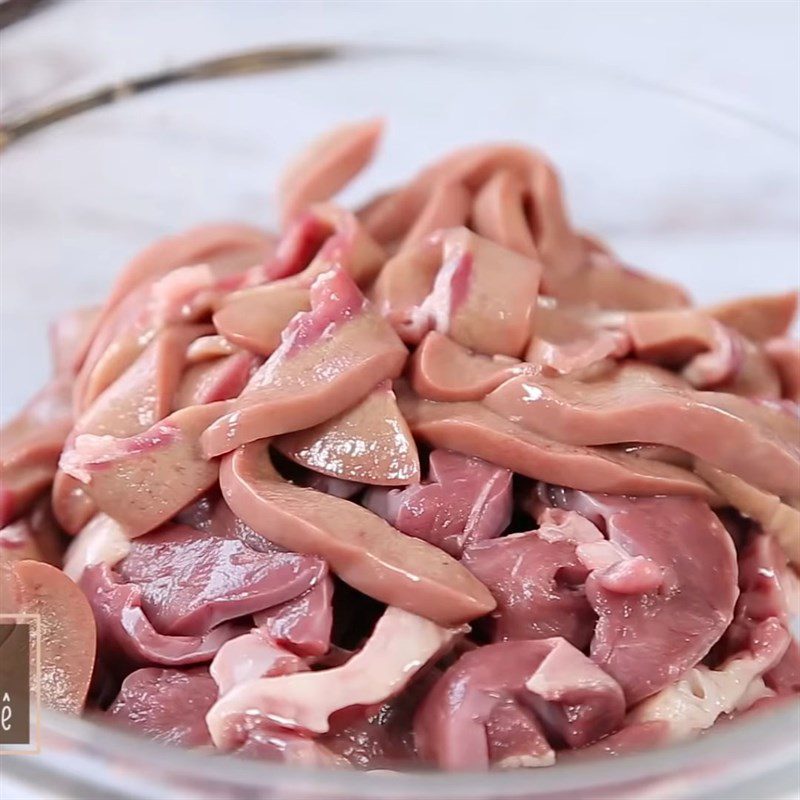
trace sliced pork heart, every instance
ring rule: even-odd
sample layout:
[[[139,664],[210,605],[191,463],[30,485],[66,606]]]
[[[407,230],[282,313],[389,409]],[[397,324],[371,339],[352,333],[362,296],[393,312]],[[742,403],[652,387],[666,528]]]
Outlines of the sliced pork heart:
[[[298,552],[317,555],[327,560],[332,570],[353,587],[383,602],[394,604],[447,625],[460,623],[487,613],[495,606],[490,594],[468,571],[446,554],[425,542],[402,534],[380,518],[355,503],[286,482],[275,472],[264,443],[255,443],[239,449],[224,459],[220,474],[220,485],[226,502],[237,516],[254,530],[278,544]]]
[[[367,484],[388,485],[404,485],[419,481],[420,467],[417,449],[406,422],[399,411],[390,381],[386,381],[377,387],[356,406],[312,428],[287,434],[274,440],[274,446],[287,457],[309,469],[341,479]]]
[[[81,574],[79,584],[90,604],[96,624],[100,651],[113,664],[118,663],[122,666],[156,664],[176,666],[209,662],[224,643],[246,632],[246,627],[232,623],[225,623],[204,636],[174,636],[162,634],[155,630],[142,608],[141,590],[134,584],[125,584],[104,562],[86,567]]]
[[[750,640],[743,649],[713,670],[700,664],[673,683],[635,707],[628,716],[627,724],[638,724],[662,721],[669,725],[669,739],[681,739],[711,727],[721,714],[731,714],[745,710],[761,698],[771,696],[761,677],[778,663],[786,650],[791,638],[788,632],[773,619],[761,623],[753,632]]]
[[[55,474],[59,455],[72,423],[69,379],[61,377],[53,380],[31,400],[21,412],[4,425],[0,431],[0,527],[3,527],[25,511],[40,493],[44,491],[51,482]]]
[[[465,550],[462,563],[488,587],[499,605],[491,615],[493,641],[542,639],[559,636],[581,650],[589,644],[594,632],[596,616],[587,599],[583,585],[589,572],[575,551],[580,542],[569,534],[569,527],[586,525],[593,528],[586,520],[575,515],[562,523],[560,535],[552,536],[559,526],[544,526],[536,531],[516,534],[471,545]],[[594,540],[603,540],[598,530],[592,529]]]
[[[659,378],[658,374],[619,369],[614,375],[585,384],[554,378],[521,376],[509,380],[489,395],[484,402],[494,412],[519,423],[528,429],[572,445],[597,445],[634,442],[668,445],[684,450],[763,489],[782,495],[794,495],[800,482],[800,422],[783,413],[742,398],[717,392],[698,392],[680,387]]]
[[[590,543],[579,546],[577,552],[592,573],[586,580],[587,598],[599,617],[591,647],[592,659],[621,684],[631,705],[656,692],[696,665],[719,639],[731,621],[738,592],[736,585],[736,554],[730,535],[704,501],[682,497],[624,498],[553,489],[547,497],[556,506],[582,514],[605,530],[609,540],[599,548]]]
[[[353,706],[364,706],[381,702],[400,692],[418,670],[446,651],[462,629],[445,628],[419,616],[390,606],[383,614],[363,649],[342,666],[316,672],[306,672],[252,681],[238,685],[217,702],[206,718],[214,742],[218,747],[229,749],[246,738],[248,730],[263,728],[276,730],[285,729],[316,737],[329,730],[329,718],[336,711]]]
[[[342,125],[311,143],[284,172],[279,181],[279,190],[282,218],[284,223],[312,204],[330,199],[340,190],[371,161],[381,137],[383,128],[382,120],[369,120],[359,123]]]
[[[60,570],[51,565],[35,561],[19,561],[13,564],[0,564],[0,580],[3,590],[0,594],[0,611],[4,614],[26,614],[38,616],[37,633],[40,649],[40,699],[45,707],[64,712],[78,714],[83,709],[92,676],[97,644],[96,631],[91,609],[79,587]]]
[[[165,669],[149,667],[137,670],[128,675],[123,682],[118,695],[106,713],[107,719],[112,723],[164,744],[198,747],[211,743],[204,717],[217,698],[217,685],[205,668]]]
[[[615,730],[622,721],[625,709],[623,693],[618,684],[585,656],[561,637],[535,641],[504,642],[485,646],[461,656],[436,684],[419,707],[414,720],[415,742],[422,757],[445,769],[487,769],[492,762],[506,762],[507,766],[533,766],[551,764],[555,758],[542,733],[557,743],[564,742],[570,747],[584,746]]]
[[[130,537],[139,536],[156,528],[198,497],[214,483],[218,474],[218,462],[205,460],[200,450],[199,441],[201,432],[227,409],[225,402],[201,406],[193,406],[177,411],[145,432],[125,439],[87,434],[78,436],[71,449],[64,452],[60,464],[63,470],[82,482],[97,507],[121,523]]]
[[[399,393],[400,407],[414,435],[431,446],[460,452],[494,462],[499,466],[529,477],[556,476],[548,480],[588,490],[637,495],[668,494],[685,494],[710,498],[713,494],[705,483],[688,471],[674,465],[643,459],[607,448],[580,447],[565,445],[529,431],[490,410],[480,403],[438,403],[415,398],[406,393]]]
[[[723,650],[731,657],[735,657],[739,651],[756,648],[765,638],[763,626],[778,625],[784,630],[786,644],[768,668],[762,669],[767,686],[779,694],[791,694],[800,691],[800,649],[790,633],[794,620],[800,612],[800,593],[796,576],[790,569],[782,550],[771,537],[756,534],[742,552],[739,561],[739,586],[741,590],[734,621],[723,639]]]
[[[430,454],[428,479],[425,484],[414,484],[402,490],[372,489],[366,495],[362,504],[378,514],[403,533],[428,541],[456,558],[460,557],[465,546],[474,542],[498,537],[509,524],[512,511],[512,474],[507,470],[488,463],[480,459],[442,450],[436,450]]]
[[[238,399],[232,402],[231,410],[212,425],[203,435],[203,446],[207,456],[220,455],[248,442],[316,425],[354,405],[379,383],[400,373],[407,357],[407,351],[388,324],[372,310],[347,274],[339,268],[319,276],[311,290],[311,311],[296,316],[284,331],[282,344],[253,377]]]
[[[292,553],[276,551],[266,553],[253,550],[236,536],[201,532],[184,525],[169,524],[156,531],[133,540],[129,554],[115,568],[128,583],[136,584],[140,588],[142,608],[156,629],[165,634],[198,635],[205,634],[220,623],[270,608],[299,596],[325,577],[326,569],[324,563]]]
[[[331,575],[327,575],[304,593],[279,605],[253,615],[255,623],[283,648],[304,657],[315,657],[324,655],[330,649],[333,618],[333,600],[334,584]]]

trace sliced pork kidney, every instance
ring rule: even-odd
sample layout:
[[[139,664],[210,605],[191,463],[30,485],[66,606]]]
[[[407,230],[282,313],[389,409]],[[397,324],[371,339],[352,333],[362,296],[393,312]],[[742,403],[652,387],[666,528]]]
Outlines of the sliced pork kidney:
[[[383,125],[381,120],[370,120],[340,126],[311,143],[284,172],[279,181],[279,192],[282,218],[284,223],[312,204],[330,199],[356,175],[363,170],[372,159],[382,134]]]
[[[311,289],[311,311],[296,316],[284,332],[282,344],[254,376],[228,413],[215,422],[203,435],[203,447],[208,456],[220,455],[248,442],[316,425],[355,404],[380,382],[397,376],[405,363],[407,351],[389,325],[372,310],[347,274],[339,268],[318,277]]]
[[[486,182],[476,196],[472,211],[472,224],[479,235],[529,257],[537,257],[537,251],[529,221],[525,212],[525,201],[528,187],[523,179],[511,169],[498,169]]]
[[[414,435],[431,446],[461,452],[493,462],[502,467],[532,478],[552,476],[551,481],[588,490],[638,495],[661,494],[685,494],[709,498],[712,494],[705,483],[686,470],[669,464],[643,459],[607,448],[569,446],[531,432],[478,403],[439,403],[418,399],[405,392],[399,392],[400,407]]]
[[[207,722],[214,742],[218,747],[229,749],[246,737],[249,728],[286,729],[308,736],[317,736],[329,730],[329,718],[334,712],[353,706],[366,706],[381,702],[400,692],[417,671],[449,648],[461,629],[442,627],[431,621],[394,607],[389,607],[379,621],[363,649],[342,666],[316,672],[305,672],[247,682],[239,685],[222,697],[208,713]]]
[[[64,471],[83,483],[86,491],[98,508],[120,522],[132,538],[153,530],[201,495],[216,481],[219,467],[218,462],[205,460],[200,450],[199,439],[203,430],[227,408],[224,402],[200,406],[193,406],[177,411],[145,432],[124,439],[86,434],[78,436],[71,449],[64,452],[59,465]]]
[[[572,445],[597,445],[630,442],[661,444],[682,449],[765,490],[781,495],[793,495],[800,482],[800,420],[742,398],[717,392],[697,392],[679,387],[655,373],[621,369],[609,377],[581,385],[565,379],[523,376],[510,379],[486,397],[485,404],[494,412],[522,424],[526,428]]]
[[[204,717],[217,698],[217,685],[205,668],[172,669],[150,667],[136,670],[127,676],[123,682],[118,695],[106,713],[107,719],[113,724],[130,730],[160,743],[190,747],[199,747],[211,743]]]
[[[422,307],[431,317],[434,329],[446,334],[464,346],[481,353],[520,356],[528,343],[541,273],[541,265],[536,259],[523,257],[463,228],[441,231],[442,261],[431,290]]]
[[[140,591],[142,608],[156,629],[165,634],[184,635],[205,635],[222,622],[259,612],[297,597],[323,579],[327,573],[324,563],[292,553],[278,551],[262,552],[251,549],[237,536],[201,532],[184,525],[169,524],[156,531],[134,540],[126,557],[115,568],[128,583],[136,584]]]
[[[49,331],[50,348],[54,374],[74,377],[79,370],[94,333],[101,310],[99,306],[92,306],[75,309],[67,312],[58,317],[51,325]]]
[[[271,355],[280,345],[282,332],[296,314],[310,309],[309,289],[283,283],[273,283],[244,290],[234,293],[224,300],[222,306],[212,317],[217,330],[233,343],[252,352],[267,356]]]
[[[510,766],[547,764],[554,762],[553,754],[543,733],[555,743],[565,742],[570,748],[584,746],[615,730],[622,721],[625,709],[623,693],[618,683],[561,637],[536,641],[504,642],[485,646],[464,654],[446,672],[423,701],[415,715],[414,730],[416,745],[422,757],[445,769],[487,769],[493,761],[502,761],[511,755]]]
[[[333,618],[333,600],[334,584],[330,575],[326,575],[305,592],[292,599],[254,615],[254,622],[282,647],[303,657],[315,657],[324,655],[330,649]]]
[[[768,536],[757,534],[741,553],[739,560],[739,586],[741,591],[734,620],[722,643],[722,649],[731,658],[741,651],[754,648],[780,636],[776,634],[766,635],[764,626],[778,626],[784,630],[784,645],[770,664],[762,670],[767,685],[780,694],[791,694],[800,691],[800,650],[790,634],[794,619],[800,614],[800,593],[796,576],[789,568],[785,555],[775,540]]]
[[[250,353],[239,350],[231,354],[214,360],[206,360],[189,366],[183,374],[174,399],[174,408],[180,408],[195,405],[202,405],[232,399],[238,396],[260,363],[259,359]]]
[[[419,481],[420,467],[416,445],[405,421],[399,411],[390,381],[386,381],[375,388],[356,406],[312,428],[287,434],[274,440],[274,446],[287,457],[311,470],[346,480],[367,484],[390,485],[405,485]]]
[[[274,238],[252,226],[224,224],[206,226],[158,241],[135,258],[120,274],[102,310],[95,334],[77,378],[74,392],[76,411],[81,412],[134,361],[155,331],[149,306],[151,285],[157,280],[176,268],[206,263],[214,275],[230,274],[263,260],[274,248]]]
[[[697,664],[709,651],[730,624],[738,592],[736,554],[731,537],[705,502],[684,497],[624,498],[555,489],[545,495],[554,506],[580,513],[603,528],[610,543],[603,542],[601,549],[586,543],[576,550],[592,573],[586,580],[586,596],[599,617],[591,647],[592,659],[621,684],[631,705],[656,692]]]
[[[471,352],[448,337],[432,330],[424,338],[412,356],[410,382],[415,392],[422,397],[430,400],[454,402],[458,401],[479,400],[510,377],[519,374],[538,374],[539,370],[532,364],[528,364],[506,356],[488,356]]]
[[[585,519],[576,514],[569,514],[554,524],[544,525],[537,530],[472,544],[464,552],[463,563],[492,593],[499,605],[490,615],[492,641],[540,639],[562,637],[579,649],[587,648],[594,632],[596,616],[587,599],[583,585],[589,572],[575,550],[581,542],[603,540],[600,532]]]
[[[309,289],[320,275],[334,268],[343,269],[360,288],[369,285],[377,276],[386,258],[384,250],[368,233],[353,214],[342,208],[329,203],[314,206],[301,216],[280,241],[276,256],[276,263],[266,265],[266,270],[272,279],[286,277],[285,285]],[[292,262],[292,251],[308,252],[311,257],[306,266],[296,274],[288,269]]]
[[[0,431],[0,527],[4,527],[28,508],[38,495],[42,493],[52,481],[55,474],[59,455],[72,424],[72,415],[69,378],[55,378],[31,400],[22,411],[5,424]]]
[[[777,370],[780,379],[783,397],[796,403],[800,403],[800,342],[787,338],[775,338],[765,342],[765,351]]]
[[[415,221],[403,238],[400,250],[411,248],[435,233],[439,230],[467,225],[469,219],[472,196],[469,190],[459,182],[445,180],[432,187],[430,192]]]
[[[141,590],[137,585],[124,583],[106,564],[93,564],[82,571],[79,584],[90,604],[96,625],[100,651],[112,663],[118,663],[124,666],[156,664],[167,666],[179,666],[209,662],[224,643],[246,632],[246,627],[232,623],[223,624],[205,635],[175,636],[162,634],[155,630],[142,608]]]
[[[373,489],[366,494],[363,504],[403,533],[430,542],[456,558],[460,557],[465,547],[471,543],[499,536],[509,524],[512,511],[512,474],[507,470],[488,463],[480,459],[444,450],[436,450],[430,454],[427,483],[417,483],[400,490]]]
[[[24,560],[10,564],[0,563],[0,580],[3,590],[0,594],[0,611],[4,614],[29,614],[38,617],[36,625],[40,652],[40,673],[39,692],[42,705],[53,710],[76,714],[83,709],[91,680],[97,645],[96,631],[91,609],[79,587],[60,570],[53,566],[37,561]]]
[[[611,327],[607,328],[593,321],[591,313],[584,308],[561,307],[549,298],[540,298],[534,317],[533,336],[525,356],[526,361],[539,369],[529,371],[561,375],[581,373],[594,368],[603,367],[609,359],[616,360],[624,357],[629,353],[631,345],[630,338],[625,331]]]
[[[124,437],[146,430],[168,415],[172,409],[184,366],[186,350],[193,340],[211,331],[207,326],[173,326],[165,329],[155,337],[135,362],[113,383],[103,392],[77,421],[73,435],[86,433]]]
[[[256,532],[276,543],[298,552],[317,555],[327,560],[332,570],[356,589],[389,604],[397,600],[401,607],[447,625],[460,623],[489,612],[494,604],[489,592],[457,562],[438,549],[421,540],[406,536],[369,511],[349,501],[290,484],[282,479],[271,464],[267,450],[263,443],[255,443],[239,449],[223,460],[220,476],[223,497],[234,513]]]
[[[763,342],[774,337],[785,336],[788,331],[797,312],[798,300],[798,292],[792,291],[778,294],[750,296],[718,304],[706,309],[706,313],[755,342]]]
[[[72,535],[77,535],[82,528],[86,525],[97,512],[97,508],[91,498],[86,492],[82,483],[59,468],[56,472],[52,486],[51,499],[54,516],[64,531]]]

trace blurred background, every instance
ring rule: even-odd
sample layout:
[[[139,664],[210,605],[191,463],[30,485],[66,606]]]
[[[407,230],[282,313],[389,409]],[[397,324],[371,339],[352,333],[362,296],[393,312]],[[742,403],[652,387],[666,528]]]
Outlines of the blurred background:
[[[8,417],[47,375],[45,322],[68,306],[100,300],[112,276],[131,255],[155,237],[208,219],[235,218],[270,224],[273,218],[272,189],[281,164],[307,140],[342,120],[383,114],[390,123],[381,159],[358,186],[361,197],[402,178],[454,144],[511,137],[541,146],[563,170],[577,220],[604,235],[632,262],[688,281],[699,300],[785,286],[799,265],[800,5],[795,0],[606,2],[602,0],[487,2],[419,0],[345,2],[302,0],[2,0],[0,14],[0,115],[4,126],[34,110],[97,87],[191,61],[272,44],[334,42],[356,48],[346,60],[285,72],[166,87],[73,117],[10,145],[0,157],[0,340],[1,418]]]

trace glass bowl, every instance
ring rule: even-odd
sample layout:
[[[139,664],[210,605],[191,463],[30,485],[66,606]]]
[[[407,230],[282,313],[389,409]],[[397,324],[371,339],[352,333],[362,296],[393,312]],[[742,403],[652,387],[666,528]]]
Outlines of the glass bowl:
[[[11,146],[2,158],[0,372],[3,419],[15,411],[47,376],[47,321],[68,308],[101,300],[120,266],[137,250],[160,235],[208,220],[233,219],[270,224],[275,220],[274,184],[281,167],[302,143],[341,121],[381,115],[388,121],[387,137],[377,163],[341,196],[348,203],[361,201],[382,187],[401,182],[434,157],[460,144],[513,139],[542,148],[562,170],[573,214],[581,227],[605,237],[630,263],[683,282],[700,303],[750,292],[767,292],[797,285],[800,259],[800,151],[796,140],[682,94],[583,66],[511,52],[379,50],[354,50],[343,60],[277,74],[182,85],[140,96],[66,121]],[[312,771],[167,748],[81,719],[43,714],[43,752],[36,757],[4,756],[3,772],[42,796],[125,798],[276,798],[280,800],[444,800],[624,798],[784,798],[798,790],[800,704],[791,703],[720,725],[697,740],[636,755],[569,763],[542,770],[469,774]]]

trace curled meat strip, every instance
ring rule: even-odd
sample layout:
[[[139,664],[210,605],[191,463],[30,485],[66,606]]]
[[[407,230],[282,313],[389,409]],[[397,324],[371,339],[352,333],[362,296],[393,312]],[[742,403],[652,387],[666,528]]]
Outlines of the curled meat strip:
[[[255,531],[278,544],[302,553],[319,555],[327,560],[332,570],[353,587],[379,600],[428,617],[444,625],[457,624],[487,613],[495,605],[491,595],[468,571],[449,556],[426,542],[400,533],[379,517],[358,505],[336,497],[293,485],[282,479],[273,467],[264,444],[256,443],[239,449],[224,459],[220,474],[220,483],[225,501],[237,515]]]
[[[526,428],[572,445],[598,445],[631,442],[643,442],[666,445],[682,449],[767,491],[789,496],[796,494],[800,479],[800,422],[781,412],[736,396],[715,392],[694,392],[666,382],[655,373],[619,369],[613,376],[582,385],[565,379],[523,376],[512,378],[487,396],[485,403],[495,413],[519,422]]]

